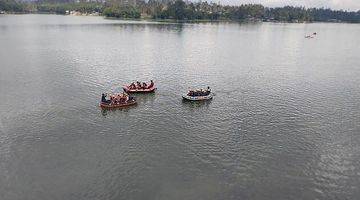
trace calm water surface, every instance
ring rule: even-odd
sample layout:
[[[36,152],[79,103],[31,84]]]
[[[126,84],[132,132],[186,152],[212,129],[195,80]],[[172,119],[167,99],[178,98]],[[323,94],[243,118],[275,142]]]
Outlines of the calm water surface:
[[[0,20],[0,190],[1,200],[89,200],[150,199],[159,200],[182,199],[190,200],[249,199],[325,199],[360,199],[360,24],[273,24],[269,23],[247,24],[229,23],[173,24],[108,20],[96,17],[83,17],[44,15],[1,15]],[[137,80],[155,79],[159,91],[152,95],[137,95],[138,106],[122,110],[102,111],[98,106],[101,92],[119,91],[122,84]],[[181,94],[191,86],[203,87],[211,85],[216,95],[213,100],[205,103],[186,103],[181,100]],[[304,39],[305,34],[318,32],[315,39]]]

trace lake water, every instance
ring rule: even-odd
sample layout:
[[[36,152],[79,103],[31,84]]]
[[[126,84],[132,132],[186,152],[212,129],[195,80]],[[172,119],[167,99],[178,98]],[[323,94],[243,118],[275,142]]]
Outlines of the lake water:
[[[0,15],[0,192],[2,200],[135,200],[142,199],[166,200],[274,199],[278,200],[299,199],[360,199],[360,25],[323,23],[305,24],[261,23],[203,23],[185,24],[106,20],[100,17],[86,17],[43,15]],[[121,85],[137,80],[144,81],[154,79],[158,89],[155,94],[137,96],[138,106],[120,110],[102,111],[98,106],[101,92],[121,91]],[[182,102],[181,95],[190,87],[205,87],[210,85],[216,95],[212,101],[200,103]],[[317,31],[317,37],[305,40],[304,36]]]

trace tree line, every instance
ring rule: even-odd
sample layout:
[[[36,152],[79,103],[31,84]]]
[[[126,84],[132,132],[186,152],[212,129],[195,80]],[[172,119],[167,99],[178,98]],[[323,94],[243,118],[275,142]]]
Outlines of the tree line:
[[[268,8],[258,4],[248,4],[236,6],[224,5],[206,2],[185,2],[182,0],[149,0],[146,2],[143,0],[115,0],[101,1],[93,0],[90,2],[82,0],[40,0],[28,2],[24,2],[13,0],[0,0],[0,11],[11,12],[30,12],[35,13],[40,12],[61,14],[65,14],[69,11],[77,11],[83,13],[90,13],[97,12],[107,17],[126,18],[147,18],[167,20],[216,20],[253,21],[268,21],[291,22],[323,22],[336,21],[356,23],[360,23],[360,11],[356,12],[352,12],[341,10],[334,10],[323,8],[310,8],[289,6],[274,8]]]

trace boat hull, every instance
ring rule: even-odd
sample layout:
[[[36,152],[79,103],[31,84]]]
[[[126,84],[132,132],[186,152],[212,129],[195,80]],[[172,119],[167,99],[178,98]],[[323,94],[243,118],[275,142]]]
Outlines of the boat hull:
[[[155,91],[156,89],[156,87],[153,87],[145,89],[131,89],[127,86],[124,86],[123,89],[126,93],[150,93]]]
[[[213,98],[213,94],[211,92],[209,95],[205,96],[189,96],[186,94],[185,94],[181,97],[183,97],[183,99],[191,101],[204,101],[209,100]]]
[[[98,105],[102,108],[110,108],[108,109],[115,108],[121,108],[130,106],[135,105],[137,104],[136,100],[132,100],[130,101],[129,101],[125,103],[114,104],[110,104],[102,103],[102,102]]]

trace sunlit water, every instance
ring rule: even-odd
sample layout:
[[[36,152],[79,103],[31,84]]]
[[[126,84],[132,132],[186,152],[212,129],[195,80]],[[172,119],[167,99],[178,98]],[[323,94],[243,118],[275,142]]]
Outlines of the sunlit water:
[[[227,23],[171,24],[150,22],[105,20],[100,17],[81,17],[46,15],[1,15],[0,23],[0,200],[91,200],[148,199],[161,200],[184,199],[188,200],[253,199],[360,199],[360,24],[280,24],[265,23],[249,24]],[[98,106],[101,92],[121,90],[120,85],[137,80],[144,81],[154,79],[158,89],[154,95],[137,95],[138,105],[124,110],[102,111]],[[201,103],[182,102],[181,95],[190,87],[205,87],[210,85],[216,95],[212,101]],[[318,32],[314,39],[304,39],[305,34]]]

